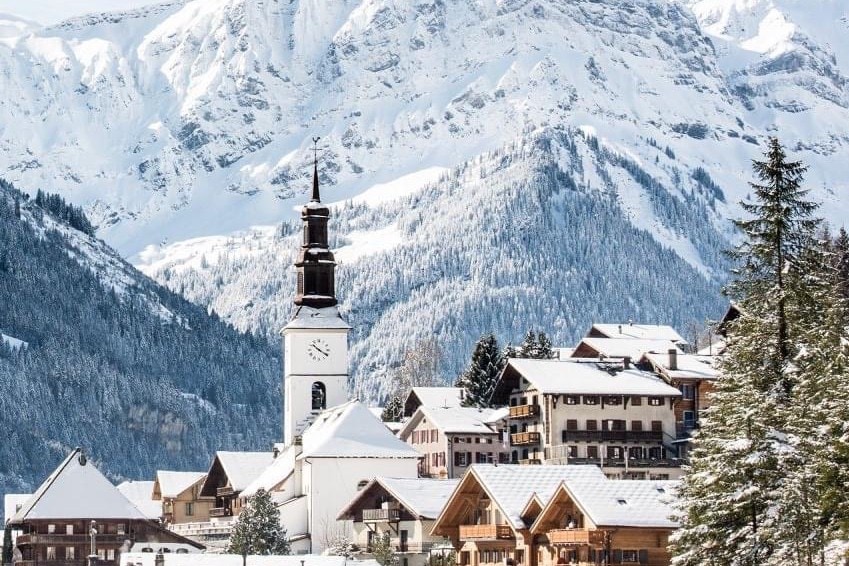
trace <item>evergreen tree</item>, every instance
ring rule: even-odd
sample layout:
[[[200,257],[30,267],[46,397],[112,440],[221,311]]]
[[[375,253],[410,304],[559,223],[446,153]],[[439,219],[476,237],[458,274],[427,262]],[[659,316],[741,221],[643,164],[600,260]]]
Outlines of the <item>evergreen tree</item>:
[[[553,359],[556,355],[551,342],[545,332],[540,331],[538,335],[537,355],[537,359]]]
[[[376,561],[382,566],[396,566],[398,562],[394,547],[392,544],[389,532],[383,532],[381,535],[377,536],[372,544],[370,551]]]
[[[2,564],[11,564],[13,559],[12,531],[11,527],[8,525],[6,525],[4,531],[3,547],[2,556]]]
[[[400,421],[404,414],[404,400],[398,395],[393,395],[388,401],[381,414],[381,420],[384,422],[396,422]]]
[[[728,346],[720,365],[722,376],[691,455],[691,466],[684,479],[679,501],[681,527],[673,538],[674,563],[678,566],[705,564],[783,564],[793,552],[800,558],[799,532],[809,550],[822,545],[815,526],[818,520],[807,464],[810,449],[800,432],[810,430],[810,424],[796,418],[799,404],[811,407],[811,387],[793,389],[801,381],[798,354],[807,352],[802,347],[814,333],[814,313],[823,299],[817,267],[818,245],[814,237],[819,221],[811,216],[818,205],[806,200],[801,181],[805,168],[800,162],[789,162],[777,139],[771,138],[765,161],[754,161],[753,168],[761,183],[751,183],[757,201],[740,203],[751,218],[735,222],[745,239],[730,255],[739,262],[726,292],[741,305],[741,316],[729,325]]]
[[[463,404],[467,406],[480,407],[492,407],[492,398],[500,374],[504,366],[504,361],[495,336],[490,333],[481,337],[476,344],[469,367],[460,377],[456,383],[456,387],[462,387],[465,391]]]
[[[535,359],[551,359],[555,357],[555,353],[550,340],[544,331],[538,333],[533,330],[528,330],[521,345],[513,357]]]
[[[242,511],[234,525],[227,550],[229,554],[252,555],[285,555],[290,553],[290,547],[285,529],[281,526],[280,513],[274,504],[269,493],[261,488],[250,500],[248,507]]]
[[[838,287],[844,300],[849,301],[849,233],[842,227],[833,243],[834,259]],[[845,322],[849,325],[849,319]]]

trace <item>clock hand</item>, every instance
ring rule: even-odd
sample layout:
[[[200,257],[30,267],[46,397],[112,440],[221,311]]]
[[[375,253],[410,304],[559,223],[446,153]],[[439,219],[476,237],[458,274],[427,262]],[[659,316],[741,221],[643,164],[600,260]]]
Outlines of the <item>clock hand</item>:
[[[314,344],[311,346],[317,351],[326,357],[328,356],[328,353],[324,351]]]

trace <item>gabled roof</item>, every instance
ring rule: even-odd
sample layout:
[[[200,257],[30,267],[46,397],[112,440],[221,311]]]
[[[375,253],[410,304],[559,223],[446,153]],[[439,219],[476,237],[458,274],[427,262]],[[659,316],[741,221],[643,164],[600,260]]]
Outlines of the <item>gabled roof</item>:
[[[599,337],[629,339],[637,339],[660,340],[682,344],[687,344],[686,340],[672,327],[668,325],[652,325],[628,323],[612,324],[593,324],[586,337]]]
[[[453,407],[449,408],[435,407],[429,407],[422,405],[404,425],[398,435],[401,438],[406,438],[421,421],[425,419],[436,428],[446,434],[497,434],[497,430],[492,428],[491,424],[506,416],[506,410],[498,409],[481,409],[470,407]]]
[[[567,497],[572,500],[589,520],[597,527],[677,528],[677,523],[670,518],[674,512],[672,505],[675,499],[677,490],[680,485],[679,481],[631,480],[610,480],[604,477],[600,479],[566,479],[557,488],[532,526],[530,531],[537,532],[545,521],[555,520],[563,498]]]
[[[353,511],[370,490],[381,488],[406,508],[409,513],[418,519],[435,519],[441,512],[460,480],[456,479],[406,478],[396,478],[376,477],[363,489],[356,496],[340,513],[337,519],[341,520],[353,518]]]
[[[274,460],[273,452],[238,452],[218,451],[215,456],[209,472],[200,493],[214,495],[214,491],[209,487],[216,468],[219,467],[227,479],[230,486],[237,492],[241,492],[258,477]]]
[[[349,329],[350,327],[344,320],[339,313],[337,306],[318,308],[303,305],[296,307],[289,323],[283,328],[283,332],[293,329]]]
[[[166,471],[160,470],[156,474],[156,479],[161,497],[166,498],[175,498],[188,489],[197,483],[203,480],[206,476],[205,472]]]
[[[152,499],[154,483],[153,481],[125,481],[117,486],[117,489],[145,515],[148,519],[157,520],[162,516],[162,503]]]
[[[681,392],[651,373],[635,369],[627,369],[611,368],[610,365],[593,361],[565,361],[510,358],[501,378],[506,382],[518,382],[517,377],[522,377],[530,383],[534,389],[544,394],[630,395],[661,396],[680,396]]]
[[[326,410],[319,414],[314,421],[302,434],[302,452],[299,458],[314,457],[359,458],[412,458],[417,459],[421,456],[416,450],[396,437],[380,420],[371,413],[367,407],[358,401],[352,401]]]
[[[23,505],[31,498],[33,494],[5,494],[4,499],[4,517],[3,519],[4,523],[12,518]]]
[[[40,486],[33,495],[15,515],[11,522],[20,523],[34,519],[146,519],[145,515],[118,490],[84,455],[80,449],[75,449]]]
[[[675,344],[663,339],[604,338],[592,337],[585,337],[579,343],[573,352],[572,357],[577,358],[596,357],[600,355],[607,358],[623,358],[627,357],[637,361],[643,354],[651,352],[666,352],[671,348],[676,348]]]
[[[408,395],[407,399],[416,398],[421,405],[432,408],[439,407],[461,407],[464,390],[458,387],[413,387]]]
[[[669,354],[662,354],[650,353],[644,355],[644,359],[648,361],[658,371],[670,379],[693,379],[714,380],[718,378],[720,374],[713,366],[713,358],[709,356],[703,356],[687,354],[676,354],[676,369],[670,369],[670,358]]]

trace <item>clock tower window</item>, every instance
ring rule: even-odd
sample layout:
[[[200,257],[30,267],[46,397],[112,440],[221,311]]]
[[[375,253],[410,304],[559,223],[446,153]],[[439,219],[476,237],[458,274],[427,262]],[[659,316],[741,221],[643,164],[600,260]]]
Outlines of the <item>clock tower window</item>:
[[[312,410],[322,410],[326,409],[326,386],[321,382],[314,382],[312,385]]]

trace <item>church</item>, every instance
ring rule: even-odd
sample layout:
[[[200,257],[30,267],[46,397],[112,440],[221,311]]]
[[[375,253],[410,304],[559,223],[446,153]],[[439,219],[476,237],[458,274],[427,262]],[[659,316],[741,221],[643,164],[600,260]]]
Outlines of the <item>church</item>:
[[[247,500],[261,488],[271,493],[281,512],[281,519],[290,539],[293,553],[321,554],[334,540],[351,535],[351,524],[337,522],[336,516],[375,475],[415,479],[420,454],[412,447],[399,439],[365,406],[357,400],[350,400],[348,392],[348,338],[350,327],[339,314],[335,289],[335,260],[328,242],[329,207],[321,203],[316,160],[313,167],[312,198],[302,209],[303,240],[295,266],[297,270],[297,288],[291,320],[282,331],[284,355],[284,442],[275,446],[275,460],[240,495]]]

